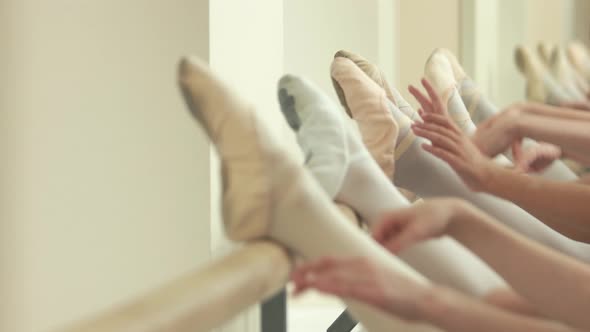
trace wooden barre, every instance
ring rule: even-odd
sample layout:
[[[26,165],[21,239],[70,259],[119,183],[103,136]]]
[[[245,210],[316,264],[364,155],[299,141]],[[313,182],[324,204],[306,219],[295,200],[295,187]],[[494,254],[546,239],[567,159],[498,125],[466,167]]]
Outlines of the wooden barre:
[[[261,241],[250,243],[204,267],[150,293],[132,302],[88,320],[74,325],[58,332],[162,332],[166,331],[183,332],[206,332],[219,326],[247,308],[268,298],[282,288],[288,280],[292,265],[292,259],[284,248],[270,241]]]

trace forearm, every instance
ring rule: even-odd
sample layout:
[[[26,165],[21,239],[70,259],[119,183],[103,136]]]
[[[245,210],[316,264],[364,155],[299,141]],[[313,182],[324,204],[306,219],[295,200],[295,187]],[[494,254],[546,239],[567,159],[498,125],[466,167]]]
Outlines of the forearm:
[[[554,106],[545,104],[535,103],[525,103],[514,106],[519,109],[526,114],[538,115],[560,119],[566,119],[575,120],[586,121],[590,122],[590,115],[587,111],[583,111],[561,107]]]
[[[527,316],[509,312],[470,298],[448,289],[440,288],[435,288],[428,300],[422,307],[425,320],[436,326],[446,331],[463,332],[470,332],[474,331],[485,332],[509,331],[514,332],[566,332],[579,331],[561,324],[548,320],[540,318]]]
[[[489,171],[488,175],[482,186],[483,191],[505,199],[516,204],[533,215],[552,228],[573,239],[584,242],[590,242],[590,203],[590,187],[576,182],[559,182],[515,172],[511,170],[493,166]]]
[[[590,328],[590,320],[585,309],[590,307],[590,267],[571,258],[553,251],[514,232],[479,210],[464,203],[458,206],[456,216],[449,226],[448,234],[453,237],[485,261],[506,280],[511,287],[534,306],[540,314],[583,328]]]
[[[588,130],[589,122],[572,119],[566,119],[523,113],[514,124],[518,136],[531,138],[540,141],[551,143],[559,146],[565,153],[580,154],[585,155],[590,153],[590,130]]]
[[[531,303],[513,290],[508,288],[494,289],[481,298],[485,302],[495,307],[503,309],[503,310],[527,316],[542,317],[538,311],[531,305]]]

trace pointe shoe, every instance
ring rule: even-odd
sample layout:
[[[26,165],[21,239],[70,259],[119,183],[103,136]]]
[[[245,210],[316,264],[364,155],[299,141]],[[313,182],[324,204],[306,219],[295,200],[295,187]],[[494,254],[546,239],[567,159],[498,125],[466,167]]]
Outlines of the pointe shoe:
[[[451,66],[457,86],[458,92],[474,124],[481,122],[495,114],[495,107],[492,107],[491,102],[487,99],[474,81],[464,70],[456,56],[449,50],[444,48],[440,50],[446,57]]]
[[[461,98],[458,92],[458,83],[454,76],[458,75],[463,79],[467,76],[459,70],[460,67],[454,69],[449,60],[447,52],[443,49],[436,49],[427,60],[424,71],[424,75],[441,98],[443,103],[447,106],[447,111],[456,124],[464,131],[469,133],[474,131],[475,127],[471,119],[470,115]]]
[[[572,66],[567,57],[565,52],[560,47],[556,47],[551,55],[550,66],[553,76],[557,81],[575,100],[572,101],[586,101],[586,94],[589,89],[588,82],[586,82]]]
[[[384,73],[376,66],[360,55],[344,50],[340,50],[335,54],[334,58],[345,58],[350,60],[354,63],[372,80],[385,91],[387,98],[397,107],[413,121],[417,120],[421,120],[418,114],[393,86],[389,84]],[[337,94],[341,102],[346,109],[342,88],[339,86],[338,82],[332,79],[333,84]],[[346,111],[351,115],[350,114],[349,110]]]
[[[551,58],[555,49],[558,48],[557,45],[551,43],[545,42],[540,42],[537,46],[537,51],[539,58],[545,66],[549,67],[551,62]]]
[[[343,57],[338,57],[333,60],[331,68],[331,75],[336,85],[340,88],[342,99],[349,111],[349,115],[357,122],[363,142],[384,173],[391,179],[394,173],[395,149],[399,128],[388,107],[388,100],[383,89],[362,72],[351,60]]]
[[[588,83],[590,83],[590,52],[588,48],[582,43],[578,41],[569,44],[567,48],[567,54],[569,59],[571,63],[581,75],[585,78]]]
[[[198,121],[216,147],[220,157],[223,179],[223,216],[226,232],[232,240],[249,240],[266,236],[271,223],[273,207],[272,203],[283,195],[276,188],[276,184],[287,181],[296,181],[300,174],[296,161],[286,151],[276,144],[277,140],[270,135],[270,131],[263,128],[264,123],[251,106],[236,95],[214,76],[206,64],[196,57],[182,59],[179,65],[179,84],[189,110]]]
[[[560,105],[573,99],[555,80],[551,75],[548,70],[539,59],[537,55],[528,48],[524,46],[518,46],[515,51],[515,62],[517,67],[524,76],[527,81],[526,94],[528,100],[555,105]]]

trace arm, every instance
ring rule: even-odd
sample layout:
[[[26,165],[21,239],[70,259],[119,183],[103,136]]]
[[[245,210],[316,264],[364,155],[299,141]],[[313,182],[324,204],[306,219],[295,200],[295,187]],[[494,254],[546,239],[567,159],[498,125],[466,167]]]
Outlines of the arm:
[[[424,149],[448,163],[461,178],[469,188],[475,191],[484,191],[514,202],[554,229],[576,240],[590,242],[590,221],[587,217],[590,213],[590,187],[574,183],[560,183],[538,177],[530,177],[498,166],[481,153],[482,146],[492,147],[492,154],[503,151],[514,142],[518,142],[524,133],[519,131],[528,129],[526,135],[548,141],[550,137],[581,148],[586,142],[590,142],[590,130],[585,129],[588,125],[583,122],[569,120],[570,127],[556,126],[560,120],[534,115],[525,115],[536,119],[528,119],[517,109],[510,110],[485,122],[477,131],[472,140],[468,137],[454,124],[439,97],[427,82],[423,82],[428,93],[428,97],[412,86],[411,91],[423,107],[422,118],[425,123],[415,123],[412,127],[415,134],[430,140],[431,145],[423,145]],[[492,143],[487,145],[480,142],[486,140]],[[569,135],[564,133],[563,128],[568,128]]]
[[[541,115],[524,113],[514,124],[517,137],[526,137],[541,141],[548,142],[560,146],[566,156],[569,154],[574,158],[580,155],[590,155],[590,137],[589,122],[576,119],[549,117]],[[476,131],[475,138],[478,135]],[[583,162],[586,160],[579,160]]]
[[[390,212],[374,229],[373,236],[380,243],[395,254],[418,242],[445,234],[451,236],[485,261],[506,280],[508,284],[534,308],[534,312],[546,317],[550,317],[577,327],[590,329],[590,318],[587,313],[590,303],[590,267],[574,259],[553,251],[509,229],[488,215],[467,203],[456,199],[438,199],[428,201],[413,207]]]
[[[586,308],[590,307],[590,267],[571,258],[553,251],[510,230],[479,210],[465,203],[458,203],[456,215],[451,221],[448,227],[448,234],[474,252],[502,275],[507,282],[521,295],[535,305],[540,313],[580,327],[590,328],[590,318],[587,314]]]
[[[452,124],[451,120],[443,112],[433,113],[423,114],[424,124],[413,124],[414,133],[431,141],[432,145],[425,145],[424,149],[448,163],[462,179],[472,190],[487,192],[513,202],[521,207],[554,229],[571,238],[581,241],[590,242],[590,207],[590,187],[576,182],[557,182],[538,177],[529,176],[498,166],[483,155],[473,141]]]
[[[572,332],[577,330],[542,318],[526,316],[506,311],[469,297],[447,288],[409,282],[395,272],[384,268],[372,262],[368,256],[359,258],[324,258],[298,267],[293,273],[296,294],[311,288],[346,299],[359,301],[370,305],[392,315],[411,321],[428,323],[447,331],[462,332],[495,332],[500,331],[529,332]]]
[[[539,219],[552,228],[573,239],[584,242],[590,243],[590,186],[575,182],[559,182],[546,179],[540,177],[530,176],[492,165],[485,167],[487,174],[482,176],[481,190],[513,202]]]
[[[578,105],[578,103],[564,105],[564,107],[560,107],[544,104],[529,102],[525,103],[518,103],[508,107],[508,109],[515,108],[520,110],[525,113],[538,115],[557,118],[562,119],[579,120],[584,121],[590,121],[590,113],[581,110],[577,107],[572,107],[566,106],[569,105]]]
[[[565,154],[577,159],[590,154],[590,131],[588,127],[590,123],[590,113],[557,108],[553,109],[549,106],[539,106],[535,104],[518,104],[510,107],[493,117],[481,123],[472,137],[474,143],[486,156],[494,156],[507,150],[513,143],[521,140],[524,136],[539,141],[551,143],[559,146]],[[580,162],[588,162],[587,157]]]
[[[440,288],[433,291],[432,297],[426,302],[423,310],[426,320],[439,327],[447,331],[468,332],[466,331],[491,332],[503,331],[524,332],[526,331],[535,332],[577,331],[575,329],[544,319],[533,317],[525,316],[495,308],[447,289]]]

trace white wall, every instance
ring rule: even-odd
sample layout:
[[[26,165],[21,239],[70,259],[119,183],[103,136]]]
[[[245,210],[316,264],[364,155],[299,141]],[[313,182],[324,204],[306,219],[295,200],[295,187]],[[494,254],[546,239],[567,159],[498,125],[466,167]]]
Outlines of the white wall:
[[[348,50],[360,54],[383,67],[387,75],[393,77],[395,59],[393,46],[394,38],[393,27],[394,3],[387,0],[284,0],[285,18],[285,70],[290,73],[304,76],[319,84],[321,88],[335,99],[336,97],[330,78],[330,65],[336,52],[341,49]]]
[[[426,61],[434,49],[440,47],[447,48],[459,56],[460,46],[460,0],[400,0],[399,13],[399,68],[400,76],[398,88],[408,102],[417,105],[414,99],[407,91],[407,85],[412,84],[418,84],[423,76]]]
[[[205,261],[209,255],[209,217],[209,144],[186,111],[175,84],[176,64],[180,55],[191,53],[208,57],[208,7],[206,1],[173,0],[164,2],[128,1],[69,1],[3,0],[0,23],[2,56],[8,63],[0,78],[3,93],[0,122],[10,129],[0,133],[4,146],[2,152],[2,224],[0,246],[2,254],[0,331],[46,331],[129,299],[177,276]]]
[[[587,45],[590,45],[590,1],[586,0],[574,0],[573,9],[573,13],[571,13],[573,24],[573,34],[574,38],[579,39],[587,43]]]

